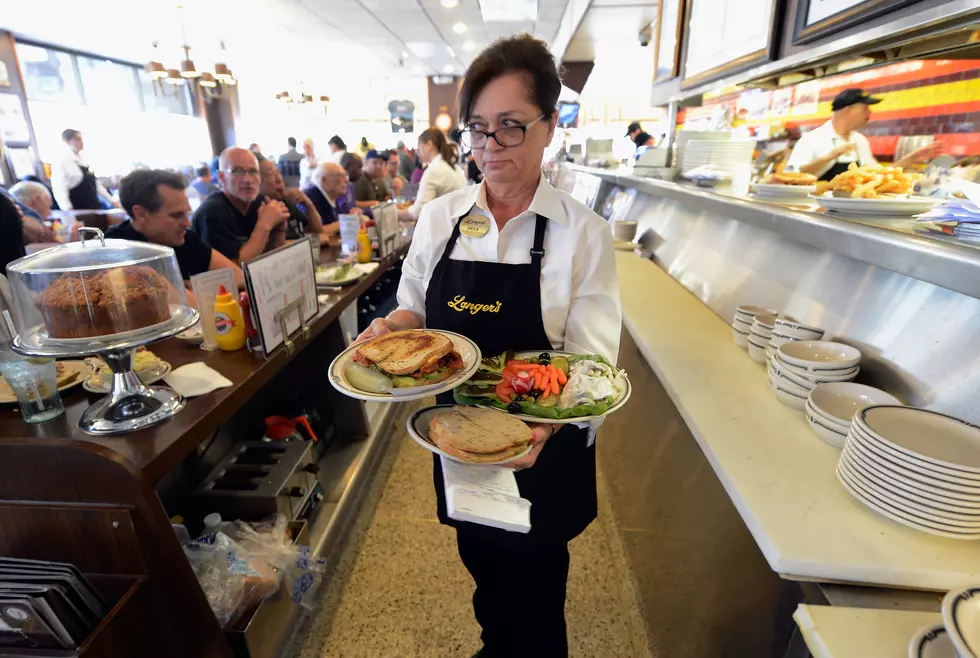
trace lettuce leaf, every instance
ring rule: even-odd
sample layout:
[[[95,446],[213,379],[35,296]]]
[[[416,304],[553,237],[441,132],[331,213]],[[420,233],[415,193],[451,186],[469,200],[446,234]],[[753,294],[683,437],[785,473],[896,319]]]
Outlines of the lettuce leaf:
[[[556,407],[544,407],[531,402],[519,402],[521,413],[542,418],[559,419],[574,418],[602,414],[611,406],[612,400],[607,399],[597,403],[579,405],[565,409],[560,409]],[[471,406],[484,405],[506,410],[508,405],[502,402],[499,398],[477,397],[468,397],[457,388],[453,391],[456,404]]]

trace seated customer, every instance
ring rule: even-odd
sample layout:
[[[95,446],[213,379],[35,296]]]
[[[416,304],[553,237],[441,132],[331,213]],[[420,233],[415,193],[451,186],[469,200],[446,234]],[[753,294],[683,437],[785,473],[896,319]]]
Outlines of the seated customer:
[[[218,190],[214,184],[210,168],[206,165],[201,165],[195,169],[196,178],[192,180],[188,187],[191,190],[200,198],[204,198]]]
[[[384,182],[384,177],[386,170],[384,157],[375,150],[369,150],[365,156],[362,174],[355,184],[355,197],[357,206],[361,208],[368,208],[388,200],[391,198],[389,191]]]
[[[48,243],[57,242],[56,234],[52,229],[44,225],[43,221],[48,219],[52,209],[53,201],[51,194],[45,186],[39,183],[27,181],[18,183],[10,189],[10,194],[20,205],[24,211],[23,224],[23,244]]]
[[[384,183],[392,195],[396,197],[400,195],[406,180],[398,172],[400,161],[398,151],[392,150],[385,153],[385,170]]]
[[[186,281],[192,276],[211,270],[230,267],[234,270],[236,281],[240,286],[244,284],[242,272],[232,261],[203,242],[192,229],[189,218],[190,206],[184,185],[184,178],[178,174],[161,170],[135,170],[122,179],[119,193],[121,203],[131,220],[110,228],[106,233],[106,237],[155,243],[173,247],[182,278]]]
[[[300,238],[307,234],[320,234],[322,239],[330,240],[332,235],[339,235],[339,226],[334,222],[331,229],[325,231],[320,215],[315,204],[303,191],[296,189],[287,189],[278,168],[271,160],[263,159],[259,164],[261,179],[260,193],[268,198],[281,201],[286,205],[289,215],[286,231],[286,239],[295,240]]]
[[[0,274],[4,274],[7,266],[11,262],[26,255],[23,236],[22,214],[17,205],[5,195],[0,194]]]
[[[339,231],[339,215],[351,212],[360,213],[359,209],[346,206],[345,199],[349,185],[349,177],[344,168],[332,162],[321,162],[317,167],[312,176],[313,185],[303,190],[319,213],[325,230]]]
[[[193,215],[192,226],[204,242],[237,263],[246,262],[284,244],[286,225],[289,215],[288,208],[280,201],[264,198],[260,199],[260,176],[256,156],[248,150],[238,147],[229,147],[221,153],[219,165],[219,178],[221,190],[207,197]]]

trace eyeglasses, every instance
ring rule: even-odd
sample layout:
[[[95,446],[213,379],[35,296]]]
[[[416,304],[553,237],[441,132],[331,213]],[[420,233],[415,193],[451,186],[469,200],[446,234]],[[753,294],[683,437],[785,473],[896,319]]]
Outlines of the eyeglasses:
[[[543,114],[525,125],[504,127],[492,132],[470,129],[466,129],[461,132],[460,140],[464,147],[474,149],[481,149],[485,147],[491,137],[502,147],[516,147],[524,142],[528,128],[543,119],[547,118],[548,114]]]
[[[254,178],[260,178],[260,171],[257,169],[244,169],[235,167],[237,168],[228,169],[224,170],[224,171],[232,176],[237,178],[241,178],[247,176]]]

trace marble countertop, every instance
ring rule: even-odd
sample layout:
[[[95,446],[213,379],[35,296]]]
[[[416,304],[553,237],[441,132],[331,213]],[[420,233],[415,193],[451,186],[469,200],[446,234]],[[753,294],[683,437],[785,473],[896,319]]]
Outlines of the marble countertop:
[[[625,326],[668,392],[773,570],[790,579],[871,584],[892,587],[945,591],[969,582],[980,582],[980,544],[936,537],[907,528],[876,514],[848,495],[835,478],[838,450],[820,441],[810,430],[802,414],[780,403],[769,389],[764,366],[754,362],[733,343],[730,326],[651,261],[629,252],[616,252]]]
[[[908,646],[911,639],[924,626],[942,623],[941,614],[898,610],[884,610],[806,605],[800,605],[793,615],[814,658],[900,658],[908,655]]]

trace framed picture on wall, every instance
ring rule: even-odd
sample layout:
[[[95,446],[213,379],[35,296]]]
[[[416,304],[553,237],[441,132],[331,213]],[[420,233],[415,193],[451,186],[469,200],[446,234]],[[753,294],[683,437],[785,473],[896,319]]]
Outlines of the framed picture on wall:
[[[781,17],[782,0],[686,0],[685,17],[686,26],[682,37],[683,57],[683,79],[680,87],[686,89],[716,80],[770,60],[775,57],[776,41],[773,34]]]
[[[914,3],[920,0],[799,0],[795,24],[793,44],[807,43],[830,35],[876,17]]]
[[[679,75],[679,69],[684,21],[685,0],[660,0],[654,35],[654,83],[673,78]]]

